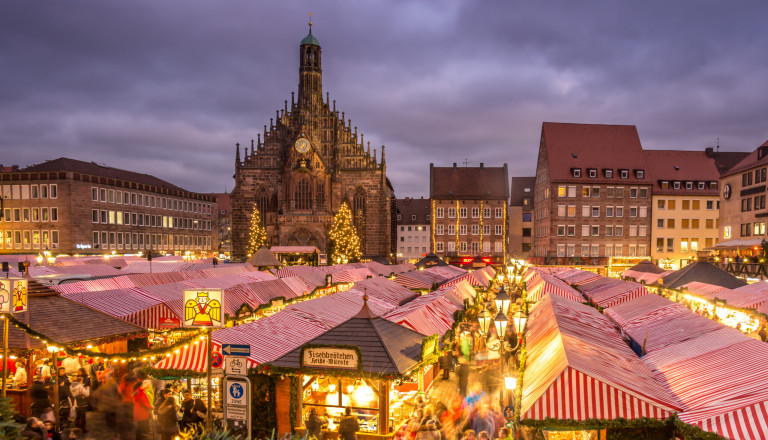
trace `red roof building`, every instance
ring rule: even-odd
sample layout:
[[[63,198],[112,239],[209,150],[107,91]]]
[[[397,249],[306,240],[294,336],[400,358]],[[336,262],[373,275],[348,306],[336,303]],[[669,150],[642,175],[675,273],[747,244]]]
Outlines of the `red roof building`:
[[[481,256],[486,263],[503,264],[508,254],[508,217],[507,206],[509,198],[509,181],[507,165],[500,167],[486,167],[481,163],[479,167],[457,167],[455,162],[452,167],[436,167],[430,163],[430,182],[432,249],[437,256],[452,264],[472,265],[474,257]]]
[[[642,257],[648,255],[650,240],[651,181],[647,174],[646,158],[635,126],[557,123],[544,122],[542,128],[534,194],[534,245],[531,260],[537,264],[569,264],[606,265],[608,257]]]

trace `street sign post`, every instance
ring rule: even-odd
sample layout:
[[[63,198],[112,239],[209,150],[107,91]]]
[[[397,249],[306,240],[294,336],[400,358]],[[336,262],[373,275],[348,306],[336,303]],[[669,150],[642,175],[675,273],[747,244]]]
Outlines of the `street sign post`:
[[[250,357],[250,345],[244,344],[222,344],[222,353],[227,356],[235,356]]]
[[[251,386],[250,381],[247,376],[241,375],[228,375],[224,377],[223,385],[224,383],[223,392],[225,393],[224,404],[224,411],[225,427],[237,434],[244,434],[247,440],[251,440]],[[239,360],[244,366],[245,362],[242,358],[236,357],[227,357],[225,364],[226,368],[231,368],[229,363],[233,363],[236,367]]]
[[[227,376],[233,376],[231,375],[242,376],[247,376],[247,364],[246,360],[241,357],[237,356],[226,356],[224,361],[225,371]]]
[[[213,351],[212,354],[212,359],[211,364],[212,368],[223,368],[224,362],[224,357],[219,352]]]

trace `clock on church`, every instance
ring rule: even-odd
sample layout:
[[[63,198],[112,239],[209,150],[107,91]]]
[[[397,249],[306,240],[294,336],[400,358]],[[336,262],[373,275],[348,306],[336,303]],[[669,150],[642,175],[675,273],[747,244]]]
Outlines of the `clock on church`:
[[[296,151],[302,154],[304,154],[308,152],[310,148],[310,142],[305,138],[298,138],[295,143],[295,147]]]

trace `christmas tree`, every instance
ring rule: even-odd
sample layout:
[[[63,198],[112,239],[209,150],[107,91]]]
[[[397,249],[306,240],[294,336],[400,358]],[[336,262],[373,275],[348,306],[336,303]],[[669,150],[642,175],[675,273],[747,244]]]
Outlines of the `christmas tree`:
[[[14,417],[15,413],[11,399],[5,398],[7,399],[0,399],[0,439],[21,439],[21,428],[24,426],[14,422]]]
[[[251,219],[251,224],[249,233],[249,237],[248,258],[259,249],[262,247],[267,245],[267,238],[266,231],[262,223],[261,216],[257,204],[254,203]]]
[[[343,203],[339,211],[334,218],[334,222],[329,235],[329,245],[331,262],[340,263],[355,262],[359,260],[362,255],[360,240],[358,236],[352,220],[352,213],[347,204]]]

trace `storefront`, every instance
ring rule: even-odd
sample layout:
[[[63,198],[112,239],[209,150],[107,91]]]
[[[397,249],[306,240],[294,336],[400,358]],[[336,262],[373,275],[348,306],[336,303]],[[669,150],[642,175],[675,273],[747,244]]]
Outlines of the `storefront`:
[[[303,435],[307,419],[314,413],[322,418],[327,439],[336,438],[340,420],[346,408],[350,408],[360,426],[359,439],[370,438],[391,433],[410,418],[416,396],[426,391],[431,385],[434,374],[434,364],[438,355],[437,336],[429,337],[374,315],[369,308],[366,301],[358,314],[305,344],[270,363],[260,366],[260,371],[267,374],[285,376],[277,384],[277,421],[279,436],[293,431]]]

